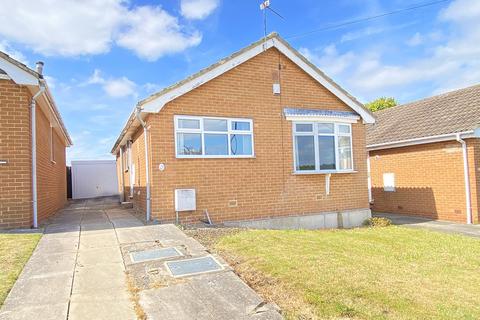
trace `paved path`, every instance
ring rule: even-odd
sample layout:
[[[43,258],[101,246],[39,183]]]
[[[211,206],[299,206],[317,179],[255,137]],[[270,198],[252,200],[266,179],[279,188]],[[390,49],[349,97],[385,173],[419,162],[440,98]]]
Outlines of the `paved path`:
[[[480,225],[471,225],[456,223],[445,221],[432,220],[413,216],[397,214],[381,213],[375,213],[374,216],[383,217],[389,218],[393,224],[398,225],[415,228],[424,228],[429,229],[435,231],[443,232],[447,233],[460,234],[467,236],[480,238]]]
[[[181,278],[174,278],[166,267],[165,260],[153,260],[140,263],[132,261],[131,253],[139,251],[173,248],[183,255],[169,260],[211,256],[196,240],[187,236],[174,225],[145,225],[127,209],[120,208],[116,199],[102,198],[74,202],[51,219],[45,229],[45,233],[6,300],[0,312],[0,320],[15,319],[74,319],[135,319],[143,313],[149,319],[282,319],[274,306],[265,303],[257,294],[238,278],[220,257],[214,256],[222,267],[222,271]]]

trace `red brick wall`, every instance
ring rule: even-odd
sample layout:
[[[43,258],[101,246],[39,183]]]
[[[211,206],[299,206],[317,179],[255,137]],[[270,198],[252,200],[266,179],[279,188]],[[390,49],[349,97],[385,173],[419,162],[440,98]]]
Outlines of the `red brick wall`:
[[[415,215],[428,218],[461,222],[466,222],[466,206],[462,151],[460,143],[453,141],[374,151],[370,151],[370,157],[372,184],[372,194],[374,201],[372,209],[376,211]],[[479,160],[480,150],[477,140],[467,139],[472,197],[472,208],[474,221],[478,222],[478,194],[477,190],[479,179],[476,169]],[[395,173],[396,192],[385,192],[383,188],[383,173]]]
[[[325,197],[325,175],[293,175],[292,123],[284,119],[283,108],[288,107],[352,111],[346,105],[274,48],[265,52],[169,103],[158,114],[150,114],[146,121],[150,127],[152,202],[152,217],[164,221],[171,221],[175,218],[174,205],[174,189],[179,188],[195,188],[197,192],[197,213],[181,213],[182,221],[193,221],[203,217],[203,210],[208,209],[213,222],[298,214],[306,214],[364,208],[368,208],[368,200],[365,137],[365,126],[360,122],[353,125],[354,166],[356,173],[332,175],[330,195]],[[239,159],[179,159],[175,158],[174,133],[174,115],[189,115],[249,118],[253,120],[255,158]],[[145,186],[143,159],[143,135],[139,133],[134,139],[140,153],[138,168],[140,190]],[[275,96],[272,92],[272,75],[281,63],[281,96]],[[144,208],[145,193],[141,190],[141,197],[135,200]],[[230,200],[237,200],[237,206],[232,208],[228,205]],[[161,163],[166,165],[165,172],[158,169]]]
[[[31,95],[26,87],[20,86],[9,80],[0,80],[0,160],[8,160],[8,165],[0,165],[0,228],[30,227],[33,221],[32,212],[31,171],[31,142],[30,109]],[[56,133],[54,139],[56,154],[56,165],[50,162],[50,124],[47,117],[37,103],[36,121],[37,129],[37,165],[38,207],[39,223],[64,205],[66,201],[65,143]]]
[[[4,165],[0,165],[0,228],[30,227],[32,221],[31,174],[31,158],[30,119],[30,94],[26,87],[19,86],[9,80],[0,80],[0,160],[7,160],[8,164]]]
[[[64,207],[67,201],[66,178],[66,168],[65,143],[59,135],[56,129],[53,130],[53,149],[55,154],[53,162],[51,155],[51,133],[50,124],[54,125],[54,121],[50,122],[41,108],[37,107],[36,119],[37,135],[37,199],[38,221],[40,223],[58,210]]]

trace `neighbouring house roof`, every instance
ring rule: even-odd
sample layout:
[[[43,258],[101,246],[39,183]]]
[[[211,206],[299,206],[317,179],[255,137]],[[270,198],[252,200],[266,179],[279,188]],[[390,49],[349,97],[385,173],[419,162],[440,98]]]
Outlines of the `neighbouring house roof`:
[[[456,133],[472,134],[480,125],[480,84],[465,88],[383,110],[375,112],[376,123],[367,126],[367,148],[372,149],[380,149],[413,144],[428,143],[438,141],[453,140]]]
[[[270,35],[257,41],[235,53],[200,71],[156,93],[145,99],[140,101],[137,105],[142,108],[142,112],[159,112],[165,104],[230,70],[270,48],[274,47],[280,51],[301,68],[360,115],[366,123],[373,123],[375,120],[371,112],[366,109],[362,104],[310,62],[284,40],[276,33],[271,33]],[[111,151],[115,155],[119,146],[126,141],[126,136],[130,129],[136,121],[134,111],[134,109]]]
[[[42,75],[31,69],[24,64],[14,59],[4,52],[0,51],[0,74],[7,74],[15,83],[32,87],[40,87],[40,80],[44,83],[46,88],[45,93],[45,99],[54,115],[65,138],[68,147],[73,144],[59,112],[47,83]]]

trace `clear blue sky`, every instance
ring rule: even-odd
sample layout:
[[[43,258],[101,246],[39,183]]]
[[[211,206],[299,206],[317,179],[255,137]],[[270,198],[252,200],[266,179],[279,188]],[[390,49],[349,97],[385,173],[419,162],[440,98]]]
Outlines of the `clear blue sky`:
[[[119,0],[85,1],[61,0],[54,7],[46,0],[3,0],[0,12],[0,49],[31,66],[38,60],[45,61],[45,74],[74,143],[68,154],[68,159],[102,159],[111,157],[109,151],[136,102],[152,93],[205,67],[258,39],[263,36],[263,22],[258,0],[227,1],[213,0],[123,1]],[[380,96],[393,96],[401,103],[480,82],[480,0],[452,0],[420,9],[297,38],[289,37],[334,24],[379,14],[428,2],[434,0],[296,0],[271,0],[272,7],[284,16],[284,21],[269,12],[268,19],[268,32],[276,31],[352,94],[364,102]]]

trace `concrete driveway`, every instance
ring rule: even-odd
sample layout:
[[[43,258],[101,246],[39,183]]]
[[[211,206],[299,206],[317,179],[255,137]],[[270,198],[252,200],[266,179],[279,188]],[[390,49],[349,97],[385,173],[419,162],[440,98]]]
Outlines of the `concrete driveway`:
[[[210,255],[202,245],[173,225],[145,225],[133,215],[133,211],[119,207],[117,198],[100,198],[72,202],[51,219],[46,226],[44,235],[8,296],[0,312],[0,319],[135,319],[139,318],[162,319],[282,319],[276,307],[266,303],[250,288],[234,274],[230,268],[220,257]],[[167,263],[179,264],[188,262],[187,269],[198,268],[201,260],[206,258],[213,270],[179,276],[174,273]],[[161,253],[174,252],[174,256]]]
[[[374,213],[373,216],[381,217],[385,217],[391,220],[393,224],[398,225],[415,228],[424,228],[432,230],[441,232],[457,234],[461,234],[467,236],[480,238],[480,225],[470,225],[451,222],[427,219],[408,215],[395,214],[387,213]]]

